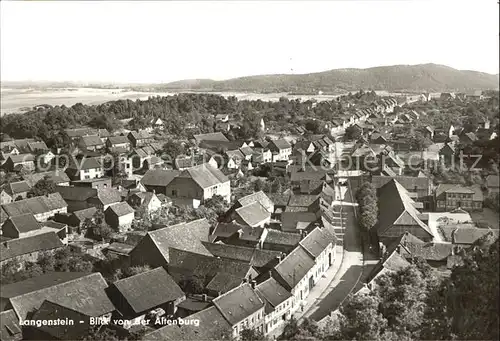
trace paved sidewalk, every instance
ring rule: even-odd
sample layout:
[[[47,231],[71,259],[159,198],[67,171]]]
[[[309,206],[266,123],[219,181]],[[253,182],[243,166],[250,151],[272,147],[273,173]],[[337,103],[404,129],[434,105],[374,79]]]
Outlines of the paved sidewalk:
[[[325,292],[328,292],[338,273],[342,265],[343,261],[344,254],[344,250],[343,246],[335,245],[335,257],[334,261],[332,265],[325,273],[322,277],[310,291],[306,299],[306,303],[302,311],[300,308],[294,313],[294,318],[300,319],[306,315],[310,309],[314,306],[320,301],[322,296],[324,296]]]

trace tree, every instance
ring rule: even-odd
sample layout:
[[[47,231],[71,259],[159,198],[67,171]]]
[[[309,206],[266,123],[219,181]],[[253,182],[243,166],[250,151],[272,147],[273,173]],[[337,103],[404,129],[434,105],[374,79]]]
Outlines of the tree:
[[[335,340],[374,340],[379,339],[384,330],[387,326],[387,321],[379,311],[380,298],[369,294],[350,295],[340,308],[340,327],[337,333],[331,336]]]
[[[178,156],[182,155],[185,153],[185,149],[183,144],[177,141],[171,140],[170,138],[163,146],[163,152],[171,158],[171,160],[175,160]]]
[[[357,201],[359,205],[360,216],[358,221],[363,230],[369,231],[374,227],[377,222],[378,218],[378,208],[376,192],[374,186],[369,182],[364,182],[358,190],[355,195]]]
[[[345,131],[344,139],[348,141],[353,140],[357,140],[362,137],[362,133],[361,129],[357,128],[354,126],[350,126],[346,128]]]
[[[427,339],[445,339],[454,336],[458,339],[493,340],[498,340],[500,336],[499,331],[499,291],[498,264],[499,260],[498,253],[499,248],[498,239],[492,232],[482,237],[469,249],[463,255],[463,265],[455,267],[452,271],[451,276],[443,281],[430,302],[432,308],[425,311],[428,322],[427,327],[423,332],[423,336]]]
[[[240,333],[240,340],[243,341],[266,341],[267,339],[263,334],[263,333],[257,330],[248,328],[244,328]]]
[[[49,176],[45,176],[45,177],[36,183],[33,187],[28,193],[28,197],[42,196],[57,192],[56,191],[56,186],[54,182]]]
[[[305,317],[300,325],[296,318],[292,315],[290,319],[286,321],[282,334],[278,338],[278,340],[289,341],[298,341],[307,339],[312,341],[321,339],[320,331],[316,323]]]

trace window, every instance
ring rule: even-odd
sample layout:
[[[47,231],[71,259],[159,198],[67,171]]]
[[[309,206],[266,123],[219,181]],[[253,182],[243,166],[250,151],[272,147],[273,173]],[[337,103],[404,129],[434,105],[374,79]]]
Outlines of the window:
[[[90,176],[89,175],[85,175],[84,179],[85,178],[86,179],[90,179]]]
[[[177,196],[177,190],[173,189],[175,190],[172,190],[172,196],[175,196],[173,197]]]

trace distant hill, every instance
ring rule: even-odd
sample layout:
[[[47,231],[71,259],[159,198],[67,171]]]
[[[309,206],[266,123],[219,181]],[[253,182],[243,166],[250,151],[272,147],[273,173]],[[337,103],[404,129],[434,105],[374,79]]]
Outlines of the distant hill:
[[[337,69],[323,72],[297,75],[286,75],[282,74],[253,76],[237,78],[221,81],[216,81],[204,79],[179,81],[155,86],[154,88],[226,91],[277,92],[306,92],[317,91],[330,92],[365,89],[396,91],[426,91],[430,92],[498,89],[498,75],[466,70],[458,70],[443,65],[431,64],[422,64],[418,65],[400,65],[376,67],[364,69]]]

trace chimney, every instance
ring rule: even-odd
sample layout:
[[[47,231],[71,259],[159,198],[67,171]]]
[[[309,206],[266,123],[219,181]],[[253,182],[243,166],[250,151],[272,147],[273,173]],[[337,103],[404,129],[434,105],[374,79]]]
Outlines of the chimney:
[[[255,289],[256,283],[256,282],[257,281],[253,280],[250,282],[252,289]]]
[[[152,192],[154,194],[156,194],[156,192],[154,188]]]
[[[268,272],[269,278],[272,278],[272,272],[270,269]]]
[[[247,278],[244,278],[242,279],[243,283],[247,283]]]
[[[202,300],[203,302],[207,302],[208,301],[207,294],[202,294]]]
[[[275,258],[279,261],[277,262],[281,262],[282,258],[282,256],[280,255]]]

